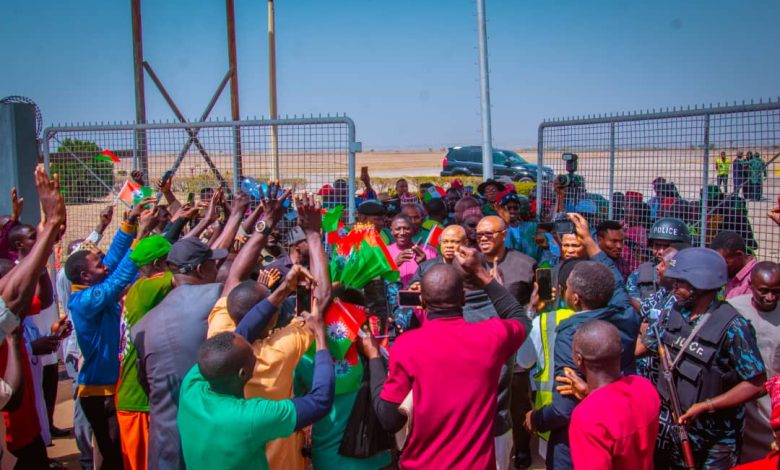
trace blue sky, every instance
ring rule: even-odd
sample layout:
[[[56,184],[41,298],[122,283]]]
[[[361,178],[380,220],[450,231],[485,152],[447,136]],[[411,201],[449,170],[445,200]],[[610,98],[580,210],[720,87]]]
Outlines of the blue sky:
[[[537,124],[545,118],[779,96],[780,57],[776,21],[780,14],[779,1],[665,0],[643,1],[487,0],[494,145],[505,146],[535,145]],[[475,2],[471,0],[276,0],[279,107],[281,114],[345,113],[354,119],[365,149],[422,148],[481,143]],[[130,0],[81,0],[73,2],[46,0],[5,0],[0,3],[0,96],[19,94],[33,98],[42,109],[45,123],[134,119]],[[144,53],[186,116],[196,120],[227,69],[225,10],[224,1],[147,0],[143,1]],[[238,61],[242,116],[268,115],[267,80],[266,1],[236,0]],[[148,119],[174,119],[155,87],[146,79]],[[211,116],[229,116],[229,98],[226,92]]]

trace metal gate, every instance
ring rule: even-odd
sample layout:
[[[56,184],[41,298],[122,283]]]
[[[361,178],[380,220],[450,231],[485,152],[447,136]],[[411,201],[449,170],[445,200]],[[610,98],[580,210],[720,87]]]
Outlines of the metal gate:
[[[706,247],[719,230],[733,230],[742,234],[751,250],[761,259],[780,261],[780,230],[766,215],[776,205],[780,189],[780,101],[771,101],[762,103],[667,110],[552,120],[540,124],[538,134],[538,161],[561,174],[565,172],[561,154],[570,152],[579,155],[577,174],[582,177],[586,198],[591,200],[597,212],[596,219],[614,219],[648,228],[657,217],[672,216],[686,220],[697,243]],[[716,160],[723,152],[730,162],[727,182],[717,177]],[[550,186],[538,185],[537,198],[549,205],[552,191]]]
[[[355,152],[360,151],[360,143],[355,141],[355,125],[349,117],[329,117],[262,120],[170,123],[54,126],[43,130],[42,150],[47,171],[59,174],[68,210],[68,230],[65,242],[87,236],[99,220],[99,212],[108,205],[116,204],[117,208],[112,226],[106,233],[112,233],[122,219],[120,192],[133,169],[146,169],[147,185],[152,186],[168,170],[174,171],[173,189],[179,200],[183,202],[191,192],[198,200],[201,190],[223,186],[234,192],[239,189],[241,177],[253,177],[260,181],[267,181],[275,176],[285,185],[294,187],[297,192],[308,191],[318,193],[329,185],[345,185],[347,190],[344,196],[350,222],[354,220],[354,197],[345,197],[355,193]],[[119,159],[116,163],[99,156],[107,149]]]

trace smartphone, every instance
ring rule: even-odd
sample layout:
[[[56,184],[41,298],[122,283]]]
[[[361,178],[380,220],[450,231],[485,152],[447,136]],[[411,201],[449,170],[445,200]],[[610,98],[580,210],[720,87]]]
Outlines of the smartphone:
[[[558,234],[573,234],[577,232],[572,221],[568,220],[560,220],[554,222],[553,231]]]
[[[300,315],[304,312],[311,312],[311,290],[304,285],[299,285],[296,289],[296,314]]]
[[[194,205],[195,195],[195,193],[191,192],[189,192],[187,196],[186,204],[190,206]]]
[[[399,290],[399,306],[404,307],[419,307],[422,305],[421,298],[421,291],[405,290]]]
[[[538,292],[539,300],[546,301],[552,300],[552,273],[550,268],[540,268],[536,270],[536,279],[538,287]]]
[[[368,176],[368,167],[366,166],[362,166],[361,169],[360,179],[363,180]]]
[[[163,175],[161,179],[161,186],[163,186],[171,179],[173,175],[173,171],[171,170],[167,170]],[[162,200],[163,194],[160,190],[157,193],[157,201],[158,203]]]

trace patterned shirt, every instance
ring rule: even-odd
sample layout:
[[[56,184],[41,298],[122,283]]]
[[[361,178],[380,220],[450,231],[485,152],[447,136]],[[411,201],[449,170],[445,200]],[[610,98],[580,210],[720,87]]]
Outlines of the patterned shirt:
[[[746,319],[740,315],[732,320],[726,328],[726,341],[715,360],[734,370],[740,380],[745,381],[764,374],[766,370],[759,351],[754,329]],[[702,414],[687,428],[695,452],[706,449],[717,443],[728,446],[736,452],[738,440],[741,436],[744,418],[744,407],[740,406],[734,419]],[[662,401],[661,424],[659,431],[658,449],[664,450],[672,441],[674,432],[671,423],[670,403]],[[661,335],[668,315],[663,313],[660,319],[650,323],[644,342],[648,349],[657,352],[657,340],[653,327],[658,324]],[[690,321],[691,311],[681,309],[679,314],[694,327],[701,320],[701,315]],[[716,299],[707,311],[711,311],[720,301]],[[671,308],[678,308],[675,302]]]

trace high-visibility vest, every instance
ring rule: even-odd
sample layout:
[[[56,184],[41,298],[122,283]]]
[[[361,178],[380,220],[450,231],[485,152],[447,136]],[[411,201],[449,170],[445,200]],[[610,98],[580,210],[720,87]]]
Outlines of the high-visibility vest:
[[[716,159],[717,171],[718,176],[726,176],[729,174],[729,170],[731,162],[728,158],[724,160],[718,158]]]
[[[538,372],[534,374],[533,379],[536,385],[536,392],[533,406],[536,411],[552,403],[553,389],[555,384],[554,369],[554,352],[557,326],[563,321],[573,315],[574,311],[570,309],[557,309],[559,310],[548,312],[542,312],[540,318],[540,333],[544,355],[544,364],[537,364]],[[549,432],[538,433],[541,438],[549,440]]]

